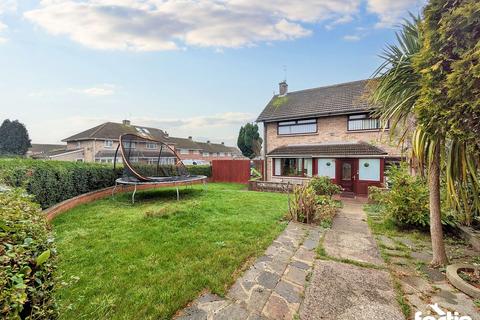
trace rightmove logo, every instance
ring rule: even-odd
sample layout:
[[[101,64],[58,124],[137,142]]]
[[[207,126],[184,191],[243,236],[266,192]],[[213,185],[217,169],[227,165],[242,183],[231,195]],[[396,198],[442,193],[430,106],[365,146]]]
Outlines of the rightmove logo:
[[[471,316],[465,315],[461,315],[457,312],[456,311],[452,313],[451,311],[446,312],[439,307],[438,303],[432,305],[430,305],[431,309],[438,314],[436,315],[438,316],[428,315],[423,316],[423,312],[419,311],[415,313],[415,320],[472,320]]]

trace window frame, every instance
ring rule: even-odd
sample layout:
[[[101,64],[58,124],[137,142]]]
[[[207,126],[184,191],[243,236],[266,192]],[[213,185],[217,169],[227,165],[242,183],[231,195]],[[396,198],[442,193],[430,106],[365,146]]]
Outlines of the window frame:
[[[158,143],[152,142],[146,142],[146,149],[151,150],[157,150],[158,148]],[[153,148],[150,146],[154,145],[154,147]]]
[[[274,158],[272,159],[274,164],[272,167],[273,170],[272,175],[274,177],[278,177],[299,178],[311,178],[315,175],[313,174],[314,168],[314,163],[313,158],[308,158],[310,157],[305,158],[303,157],[301,158]],[[294,160],[295,164],[295,171],[294,169],[295,174],[293,175],[285,174],[284,170],[284,166],[283,164],[285,160]],[[276,175],[275,173],[276,167],[276,163],[275,163],[277,159],[280,159],[280,175]],[[310,160],[311,172],[311,176],[308,175],[308,171],[305,167],[305,160]],[[297,160],[301,159],[301,166],[302,170],[300,172],[298,169],[299,161]],[[302,171],[302,175],[297,174]]]
[[[347,131],[350,132],[375,131],[379,131],[383,129],[383,127],[380,119],[378,118],[372,117],[372,113],[359,113],[357,114],[351,114],[347,116]],[[361,129],[350,129],[350,122],[353,121],[357,121],[359,120],[376,120],[377,122],[377,127],[375,128],[366,128],[368,129],[363,128],[363,123]],[[385,127],[386,130],[390,129],[389,128],[389,121],[387,121],[387,125]]]
[[[113,140],[105,140],[104,143],[104,148],[113,148]]]
[[[302,119],[288,120],[282,121],[278,121],[277,124],[277,135],[287,136],[292,135],[305,135],[314,134],[318,133],[318,118],[306,118]],[[290,127],[295,126],[302,125],[305,124],[315,124],[315,131],[311,131],[302,133],[280,133],[280,128],[283,127]],[[311,121],[309,122],[304,122],[306,121]]]

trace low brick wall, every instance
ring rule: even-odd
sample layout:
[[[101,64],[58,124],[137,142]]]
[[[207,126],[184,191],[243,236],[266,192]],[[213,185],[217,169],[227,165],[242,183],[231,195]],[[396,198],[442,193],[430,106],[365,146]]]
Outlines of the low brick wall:
[[[293,186],[296,184],[280,182],[264,181],[257,181],[251,180],[248,185],[248,189],[252,191],[274,192],[278,192],[285,193],[293,191]]]
[[[95,201],[96,200],[107,197],[112,195],[114,187],[110,187],[94,191],[77,196],[59,203],[43,211],[48,221],[52,221],[56,217],[61,214],[79,205]],[[181,184],[171,182],[173,183],[146,184],[144,185],[137,185],[137,191],[149,189],[182,186],[187,184]],[[129,192],[133,192],[135,186],[118,185],[115,194],[120,193]],[[201,184],[205,181],[202,180],[190,182],[189,181],[188,185]]]

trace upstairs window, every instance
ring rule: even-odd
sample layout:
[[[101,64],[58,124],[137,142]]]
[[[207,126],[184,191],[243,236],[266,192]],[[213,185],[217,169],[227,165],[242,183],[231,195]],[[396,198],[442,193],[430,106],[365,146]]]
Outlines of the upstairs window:
[[[302,134],[313,133],[317,133],[317,119],[304,119],[302,120],[297,120],[278,122],[278,134],[281,135]]]
[[[147,142],[146,145],[146,149],[156,149],[158,148],[158,144],[157,143]]]
[[[377,130],[382,129],[383,125],[382,121],[379,120],[381,119],[371,117],[371,115],[369,114],[358,114],[356,115],[350,115],[348,118],[348,131],[352,131],[373,130]],[[388,122],[386,127],[387,129],[388,127]]]
[[[180,154],[189,154],[189,149],[180,149]]]
[[[136,147],[136,142],[131,141],[128,141],[124,142],[124,148],[127,149],[135,149]]]
[[[107,148],[112,148],[113,144],[113,141],[111,140],[105,140],[104,143],[104,147]]]

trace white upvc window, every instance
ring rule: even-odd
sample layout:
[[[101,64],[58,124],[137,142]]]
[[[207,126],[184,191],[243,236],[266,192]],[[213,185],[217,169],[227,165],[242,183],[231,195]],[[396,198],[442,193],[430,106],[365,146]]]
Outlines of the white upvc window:
[[[317,133],[317,119],[304,119],[300,120],[283,121],[278,123],[278,135],[284,135],[300,134]]]
[[[200,154],[200,151],[198,150],[193,150],[193,154]]]
[[[224,152],[220,152],[219,155],[221,157],[225,157],[225,153]]]
[[[182,149],[184,148],[180,149],[180,154],[189,154],[189,150],[187,149]]]
[[[81,143],[79,140],[76,145],[77,145],[77,148],[80,148],[81,147]]]
[[[127,141],[124,143],[124,147],[127,149],[135,149],[136,147],[136,142],[131,141]]]
[[[147,142],[146,145],[146,149],[156,149],[158,148],[158,144],[156,143],[151,142]]]
[[[111,140],[105,140],[104,143],[104,147],[107,148],[112,148],[113,144],[113,141]]]
[[[201,154],[205,157],[206,157],[210,156],[209,152],[203,152],[203,154]]]

